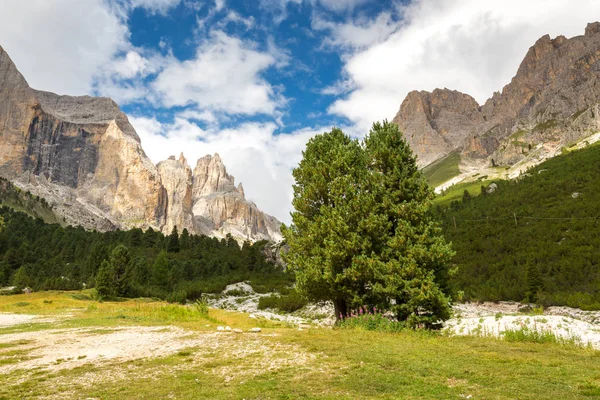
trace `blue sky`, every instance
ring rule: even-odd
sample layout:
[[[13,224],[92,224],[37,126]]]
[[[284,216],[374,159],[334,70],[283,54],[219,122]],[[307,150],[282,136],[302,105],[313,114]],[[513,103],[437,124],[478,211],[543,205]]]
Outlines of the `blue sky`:
[[[154,163],[183,152],[192,168],[202,155],[219,152],[233,176],[243,183],[247,197],[265,211],[288,223],[292,192],[291,170],[298,164],[307,139],[336,125],[357,138],[367,133],[373,121],[393,118],[409,90],[431,90],[441,86],[466,92],[481,103],[511,80],[528,48],[543,34],[573,36],[583,34],[586,23],[600,18],[600,2],[594,0],[330,0],[3,0],[0,5],[0,42],[32,87],[61,94],[109,96],[126,112],[141,139],[145,151]]]

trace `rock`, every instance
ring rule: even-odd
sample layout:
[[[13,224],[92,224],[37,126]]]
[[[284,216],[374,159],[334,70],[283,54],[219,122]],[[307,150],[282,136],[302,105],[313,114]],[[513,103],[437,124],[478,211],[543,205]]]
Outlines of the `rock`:
[[[249,318],[253,319],[257,319],[257,316],[253,314],[251,314],[250,313]]]
[[[298,326],[298,330],[302,330],[309,329],[312,327],[308,324],[299,324]]]
[[[224,331],[231,332],[232,328],[231,330],[231,327],[227,326],[223,329],[226,330]]]
[[[575,193],[572,193],[571,197],[574,199],[578,198],[581,194],[582,193],[577,192],[573,192]]]
[[[0,175],[9,179],[21,188],[46,199],[67,223],[101,231],[136,227],[157,229],[168,235],[176,225],[180,232],[186,228],[189,232],[223,238],[230,233],[237,241],[281,240],[280,222],[259,210],[255,204],[247,200],[242,185],[234,186],[234,176],[229,175],[219,155],[202,157],[197,163],[193,173],[182,153],[179,159],[171,157],[155,166],[143,151],[140,139],[125,115],[111,99],[86,96],[63,96],[31,89],[6,52],[0,47]]]
[[[218,326],[217,329],[217,331],[225,331],[225,327],[221,326]]]
[[[261,332],[261,328],[255,327],[256,328],[252,328],[251,327],[250,332],[255,333],[259,333]]]
[[[232,332],[240,334],[244,332],[240,329],[238,328],[236,328],[232,330],[234,331]]]
[[[496,93],[481,106],[468,95],[446,89],[437,89],[432,92],[410,92],[404,100],[394,120],[400,127],[416,155],[419,166],[424,166],[442,158],[452,152],[460,151],[463,158],[486,158],[494,161],[496,165],[511,165],[525,158],[534,147],[537,151],[536,157],[541,160],[543,155],[552,156],[559,153],[554,150],[600,130],[600,45],[600,22],[588,24],[584,35],[571,38],[560,36],[553,39],[546,35],[539,39],[527,52],[515,76],[501,91]]]
[[[490,194],[494,193],[497,189],[497,187],[498,187],[496,183],[492,183],[487,187],[486,191],[489,195]]]

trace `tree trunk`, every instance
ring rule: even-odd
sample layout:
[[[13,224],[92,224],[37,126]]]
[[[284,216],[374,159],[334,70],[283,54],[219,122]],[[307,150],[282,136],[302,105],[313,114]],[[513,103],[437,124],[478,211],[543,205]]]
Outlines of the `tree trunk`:
[[[336,320],[336,321],[340,321],[342,319],[347,317],[348,313],[346,301],[343,299],[334,299],[333,301]]]

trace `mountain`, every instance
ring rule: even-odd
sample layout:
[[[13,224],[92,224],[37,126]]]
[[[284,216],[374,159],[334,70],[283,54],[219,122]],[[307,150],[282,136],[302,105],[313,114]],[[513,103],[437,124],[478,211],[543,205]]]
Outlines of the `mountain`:
[[[155,166],[144,153],[139,137],[125,115],[111,99],[86,96],[63,96],[31,89],[6,52],[0,46],[0,175],[33,194],[45,198],[55,211],[69,224],[105,231],[118,228],[149,227],[169,233],[176,225],[180,231],[186,228],[192,233],[221,237],[231,234],[239,240],[280,240],[279,222],[274,218],[261,212],[255,204],[246,199],[241,185],[235,188],[233,177],[227,174],[225,166],[218,155],[201,158],[193,172],[182,155],[178,161],[173,157]]]
[[[547,35],[542,37],[530,48],[511,82],[480,106],[470,95],[446,89],[437,89],[432,92],[414,91],[407,95],[393,121],[398,124],[418,157],[419,166],[424,167],[447,156],[453,152],[460,152],[463,164],[485,164],[495,166],[508,166],[536,164],[549,157],[559,154],[562,149],[600,130],[600,22],[589,23],[584,35],[568,39],[562,36],[552,39]]]
[[[517,179],[507,180],[498,179],[471,185],[457,185],[456,191],[470,190],[471,195],[436,207],[446,239],[453,244],[456,255],[453,260],[457,269],[451,280],[453,289],[464,291],[465,300],[476,301],[524,300],[531,285],[531,270],[538,271],[540,279],[538,298],[542,305],[566,305],[573,307],[600,309],[600,257],[597,250],[600,245],[600,230],[598,211],[600,200],[600,143],[582,149],[571,151],[544,161]]]

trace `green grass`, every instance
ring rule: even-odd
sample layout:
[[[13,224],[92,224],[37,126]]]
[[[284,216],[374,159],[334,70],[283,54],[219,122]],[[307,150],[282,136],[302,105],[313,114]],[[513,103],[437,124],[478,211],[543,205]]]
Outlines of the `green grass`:
[[[438,206],[443,209],[449,207],[453,201],[461,201],[465,190],[469,191],[471,197],[479,196],[481,193],[481,186],[488,186],[493,180],[482,179],[482,180],[456,184],[447,189],[442,193],[437,195],[433,202],[434,206]]]
[[[258,335],[223,334],[216,348],[196,347],[182,349],[169,356],[99,364],[87,364],[73,369],[24,371],[18,370],[0,374],[0,399],[50,397],[64,398],[191,399],[203,398],[222,399],[458,399],[471,395],[474,399],[538,399],[542,398],[585,399],[600,395],[600,353],[589,349],[561,345],[553,342],[533,343],[521,340],[514,342],[482,337],[450,337],[440,334],[406,330],[390,333],[348,328],[297,330],[273,325]],[[96,306],[79,311],[68,311],[73,315],[65,323],[71,326],[92,326],[105,335],[115,319],[126,323],[130,317],[137,317],[136,322],[178,326],[188,329],[191,335],[213,335],[214,326],[204,333],[207,321],[185,306],[143,302],[98,303],[72,299],[69,293],[50,294],[51,304],[39,302],[49,310],[64,302],[77,301]],[[231,326],[245,329],[257,322],[246,315],[210,309],[210,316]],[[17,360],[14,352],[5,358],[12,367]],[[30,295],[28,300],[34,308],[38,301]],[[8,308],[7,299],[2,298],[0,307]],[[6,351],[20,350],[14,346],[5,346]],[[22,300],[24,295],[17,295],[12,304]],[[22,342],[23,347],[34,343]]]
[[[423,173],[432,187],[436,187],[445,182],[460,174],[459,166],[460,160],[460,152],[453,152],[445,157],[430,164],[423,169]]]

